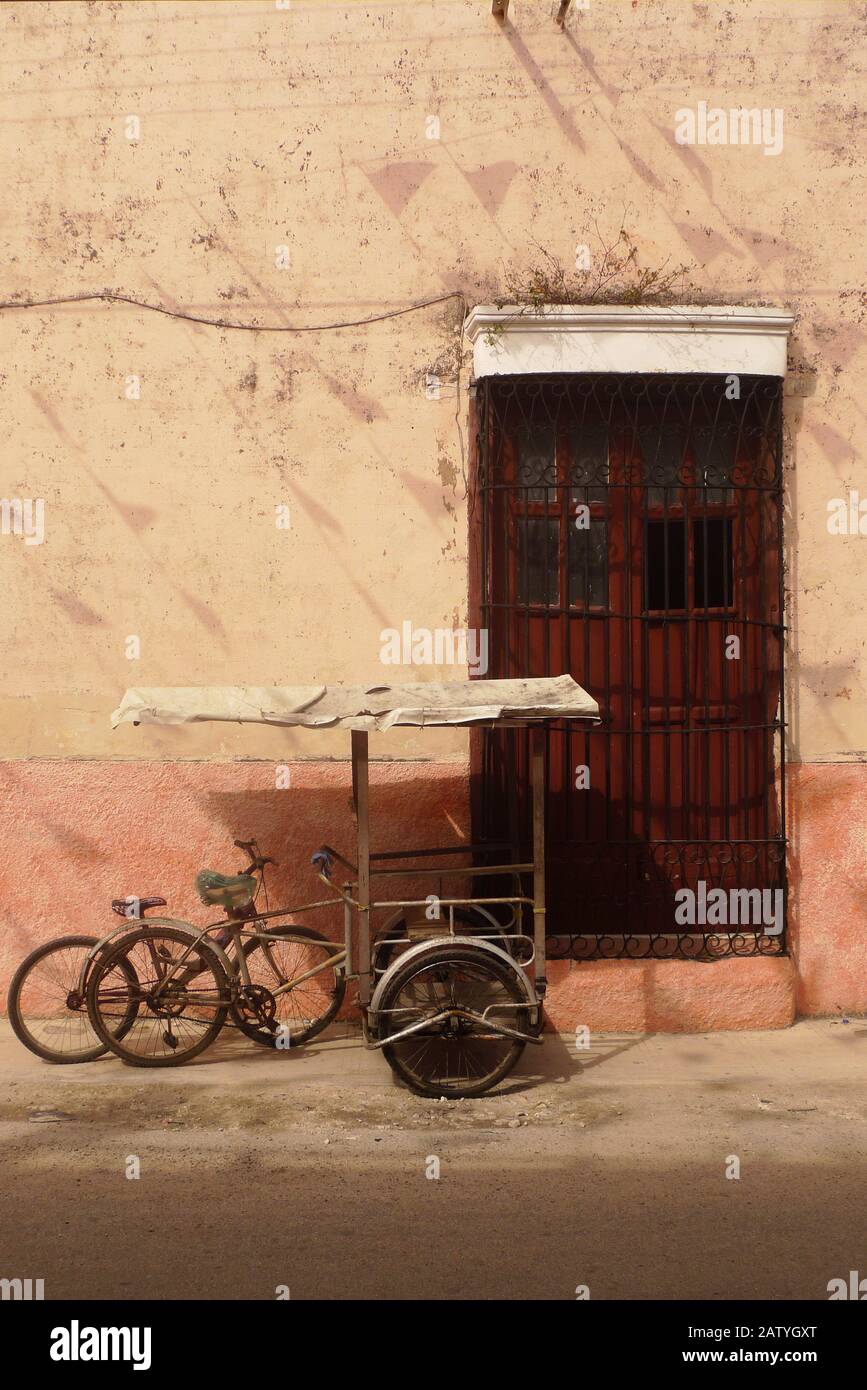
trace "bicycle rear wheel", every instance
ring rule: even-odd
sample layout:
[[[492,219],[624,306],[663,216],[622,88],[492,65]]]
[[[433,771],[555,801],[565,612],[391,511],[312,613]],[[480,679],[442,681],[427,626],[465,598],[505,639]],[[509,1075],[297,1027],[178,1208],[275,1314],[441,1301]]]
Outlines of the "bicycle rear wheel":
[[[26,1048],[45,1061],[56,1064],[78,1064],[95,1060],[109,1050],[94,1031],[87,1012],[85,991],[80,989],[82,973],[88,955],[101,938],[83,935],[68,935],[48,942],[32,951],[19,966],[12,979],[7,997],[7,1009],[13,1031]],[[115,1036],[121,1036],[130,1028],[135,1016],[135,1005],[130,1000],[126,1009],[119,1012],[112,1025]]]
[[[232,990],[220,960],[203,939],[190,953],[191,934],[175,927],[145,927],[126,936],[92,968],[87,991],[87,1006],[91,1023],[100,1040],[127,1064],[145,1067],[179,1066],[202,1052],[216,1038],[226,1019]],[[123,1037],[116,1036],[114,1022],[133,1001],[138,1009],[134,1024]]]

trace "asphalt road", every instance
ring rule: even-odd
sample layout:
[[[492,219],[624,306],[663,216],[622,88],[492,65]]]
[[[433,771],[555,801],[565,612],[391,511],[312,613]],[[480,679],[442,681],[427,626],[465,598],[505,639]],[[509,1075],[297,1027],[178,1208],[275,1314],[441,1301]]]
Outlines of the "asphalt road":
[[[182,1070],[142,1072],[109,1058],[83,1067],[48,1067],[22,1049],[4,1021],[0,1026],[0,1277],[44,1278],[46,1298],[272,1298],[286,1284],[293,1299],[535,1298],[572,1300],[582,1284],[594,1299],[827,1299],[828,1280],[867,1270],[867,1085],[867,1022],[812,1021],[778,1033],[597,1037],[588,1053],[552,1034],[496,1093],[477,1101],[435,1102],[413,1097],[394,1082],[386,1064],[344,1027],[296,1052],[270,1054],[231,1036]],[[740,1178],[726,1178],[733,1156],[740,1161]]]

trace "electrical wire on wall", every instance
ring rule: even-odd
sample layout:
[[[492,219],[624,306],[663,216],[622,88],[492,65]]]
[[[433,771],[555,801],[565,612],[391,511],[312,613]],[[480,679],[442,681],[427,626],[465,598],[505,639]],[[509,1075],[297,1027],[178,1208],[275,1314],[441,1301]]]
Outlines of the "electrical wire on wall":
[[[427,300],[416,302],[400,309],[392,310],[361,319],[314,325],[264,325],[252,323],[242,323],[195,314],[146,301],[108,289],[67,296],[60,296],[42,299],[14,299],[0,302],[0,310],[35,309],[93,302],[125,304],[169,317],[223,330],[262,333],[298,333],[321,332],[360,327],[406,315],[457,298],[462,304],[464,321],[467,314],[466,298],[461,291],[452,291]],[[460,423],[460,352],[455,377],[457,399],[456,403],[455,422],[458,435],[465,500],[468,494],[468,486],[463,435]]]

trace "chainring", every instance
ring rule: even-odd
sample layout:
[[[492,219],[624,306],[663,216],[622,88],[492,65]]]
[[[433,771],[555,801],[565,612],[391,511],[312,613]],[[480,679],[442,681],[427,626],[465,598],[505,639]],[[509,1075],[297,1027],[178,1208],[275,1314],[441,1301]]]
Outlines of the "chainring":
[[[277,1001],[269,989],[263,985],[252,984],[239,987],[236,1003],[237,1013],[245,1022],[274,1031],[277,1012]]]

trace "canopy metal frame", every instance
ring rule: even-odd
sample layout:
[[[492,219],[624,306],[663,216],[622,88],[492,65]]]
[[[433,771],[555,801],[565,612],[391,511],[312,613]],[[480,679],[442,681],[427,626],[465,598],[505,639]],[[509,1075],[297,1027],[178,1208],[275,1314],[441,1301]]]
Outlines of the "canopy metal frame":
[[[537,1002],[541,1002],[547,987],[545,931],[545,738],[543,725],[533,725],[531,731],[532,836],[533,852],[532,861],[470,866],[456,870],[438,863],[393,867],[390,861],[444,856],[457,853],[473,856],[492,847],[488,844],[463,843],[456,846],[371,853],[370,828],[369,737],[367,731],[351,731],[352,797],[356,828],[356,864],[352,864],[327,845],[322,850],[352,872],[355,878],[337,889],[345,904],[346,960],[347,976],[358,979],[359,1005],[365,1010],[369,1008],[373,984],[371,919],[374,911],[425,908],[429,898],[386,898],[373,895],[372,879],[398,875],[440,879],[455,872],[473,876],[532,875],[532,897],[521,894],[440,898],[440,907],[449,910],[449,923],[453,934],[455,906],[531,908],[533,917],[532,954]],[[352,910],[357,916],[356,942],[352,942]],[[524,727],[524,721],[496,721],[511,727]],[[320,871],[323,881],[330,882],[328,875]]]

